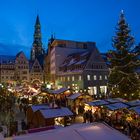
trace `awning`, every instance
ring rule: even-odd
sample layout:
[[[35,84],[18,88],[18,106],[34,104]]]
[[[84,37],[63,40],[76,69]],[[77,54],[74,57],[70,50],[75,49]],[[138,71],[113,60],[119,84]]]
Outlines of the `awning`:
[[[96,100],[94,101],[86,103],[91,106],[100,106],[109,104],[107,101],[103,100]]]
[[[132,101],[126,102],[126,104],[133,107],[134,106],[140,106],[140,100],[136,100]]]
[[[67,97],[67,99],[74,100],[80,96],[81,96],[81,93],[75,93]]]
[[[139,116],[140,114],[140,106],[136,106],[138,107],[132,107],[128,110],[134,110]]]
[[[47,93],[56,95],[58,94],[65,93],[63,92],[70,90],[67,88],[62,88],[57,90],[53,90],[45,88],[44,89],[43,87],[42,92],[47,92]]]
[[[48,119],[49,118],[55,118],[59,117],[72,116],[73,114],[69,109],[64,107],[65,108],[57,108],[47,109],[39,110],[44,117],[44,118]]]
[[[114,111],[117,110],[124,108],[128,108],[129,106],[125,104],[120,102],[121,103],[108,104],[110,105],[103,105],[106,107],[110,110]]]
[[[108,103],[113,103],[124,102],[125,100],[121,98],[108,98],[110,99],[106,99],[104,100],[110,102]]]

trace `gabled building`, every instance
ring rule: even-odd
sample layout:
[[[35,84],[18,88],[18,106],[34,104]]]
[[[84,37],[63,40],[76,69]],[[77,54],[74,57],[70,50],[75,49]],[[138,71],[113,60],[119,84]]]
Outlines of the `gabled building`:
[[[1,55],[0,56],[0,83],[4,83],[8,81],[9,82],[13,82],[14,81],[15,71],[15,61],[16,57],[15,56]]]
[[[94,46],[92,50],[86,50],[85,52],[75,53],[68,55],[63,62],[59,67],[59,71],[57,75],[58,79],[58,84],[64,87],[72,88],[76,90],[81,90],[86,89],[88,90],[84,92],[88,92],[91,95],[100,96],[100,94],[104,94],[103,95],[107,93],[107,80],[109,71],[105,62],[102,58],[99,52],[95,46]]]
[[[20,81],[29,81],[29,62],[24,53],[25,52],[20,51],[22,52],[20,52],[16,55],[15,64],[15,80]]]

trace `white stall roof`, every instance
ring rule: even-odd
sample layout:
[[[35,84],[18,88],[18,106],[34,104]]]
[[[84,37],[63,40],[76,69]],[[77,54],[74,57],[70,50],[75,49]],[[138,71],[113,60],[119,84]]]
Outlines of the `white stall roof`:
[[[67,127],[58,129],[50,130],[42,132],[40,132],[32,134],[26,134],[28,135],[14,137],[13,140],[131,140],[128,137],[118,131],[107,125],[102,123],[94,123],[92,124],[77,124]]]
[[[110,103],[114,103],[123,102],[125,100],[121,98],[110,98],[108,99],[104,99]]]
[[[71,100],[74,100],[80,96],[81,96],[81,93],[75,93],[73,94],[68,97],[67,98]]]
[[[96,100],[94,101],[86,103],[91,106],[100,106],[109,104],[107,101],[103,100]]]
[[[43,104],[38,104],[40,105],[32,105],[31,107],[33,111],[34,112],[41,109],[49,109],[51,108],[47,105]]]
[[[70,89],[66,88],[60,88],[62,89],[54,90],[53,89],[52,94],[59,94],[64,92]]]
[[[4,138],[2,134],[0,132],[0,140],[4,140]]]
[[[140,104],[140,100],[135,100],[131,101],[125,103],[131,106],[139,106]]]
[[[130,108],[130,110],[134,110],[139,116],[140,114],[140,106],[138,106]]]
[[[116,103],[107,105],[103,105],[109,109],[114,111],[115,110],[116,110],[124,108],[128,108],[129,106],[125,104],[120,102],[121,103]]]
[[[62,107],[64,108],[56,108],[52,109],[54,108],[49,109],[45,109],[39,110],[42,114],[44,117],[44,118],[48,119],[46,118],[55,118],[59,117],[72,116],[73,114],[68,108]]]

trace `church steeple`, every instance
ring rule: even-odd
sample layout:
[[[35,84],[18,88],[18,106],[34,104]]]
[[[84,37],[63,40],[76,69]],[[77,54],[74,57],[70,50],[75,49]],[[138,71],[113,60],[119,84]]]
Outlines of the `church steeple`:
[[[41,31],[41,27],[40,22],[38,14],[36,19],[35,26],[34,37],[33,46],[31,52],[31,60],[35,60],[37,58],[41,55],[44,55],[44,51],[45,52],[43,48],[42,47],[42,40]]]

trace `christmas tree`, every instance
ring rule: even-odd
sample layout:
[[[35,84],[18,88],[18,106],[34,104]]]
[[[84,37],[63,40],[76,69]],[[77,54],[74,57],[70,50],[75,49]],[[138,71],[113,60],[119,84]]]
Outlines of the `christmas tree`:
[[[138,45],[136,48],[135,44],[134,37],[130,35],[130,29],[127,23],[126,22],[125,17],[123,11],[121,11],[120,18],[120,19],[116,28],[116,34],[113,38],[113,50],[109,51],[108,59],[110,66],[110,71],[108,85],[109,85],[109,89],[112,95],[116,97],[120,97],[130,99],[139,98],[140,96],[140,81],[138,73],[136,71],[140,66],[139,53],[139,49]]]

